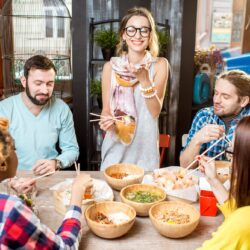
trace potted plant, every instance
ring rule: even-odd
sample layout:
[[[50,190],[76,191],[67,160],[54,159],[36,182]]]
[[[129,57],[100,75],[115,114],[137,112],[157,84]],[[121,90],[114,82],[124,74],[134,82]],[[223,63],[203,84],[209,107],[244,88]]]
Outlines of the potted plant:
[[[94,40],[98,46],[99,46],[102,48],[103,58],[106,60],[110,60],[111,57],[114,56],[115,52],[115,49],[118,42],[118,37],[117,32],[114,31],[110,29],[106,29],[102,30],[96,30],[95,34],[94,35]]]
[[[99,108],[102,109],[102,88],[101,81],[97,79],[93,79],[92,81],[91,79],[90,92],[90,93],[92,97],[96,97],[98,104]]]
[[[166,29],[165,29],[161,29],[163,30],[157,30],[158,39],[159,45],[159,56],[164,57],[168,56],[167,55],[168,45],[170,40],[169,31],[168,33]]]

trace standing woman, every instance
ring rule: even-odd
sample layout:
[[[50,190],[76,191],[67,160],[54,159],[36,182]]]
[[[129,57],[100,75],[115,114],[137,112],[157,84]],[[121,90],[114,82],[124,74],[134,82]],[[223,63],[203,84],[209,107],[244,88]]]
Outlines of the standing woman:
[[[102,158],[101,171],[110,165],[117,163],[131,163],[142,167],[146,170],[152,170],[159,167],[159,149],[158,142],[159,138],[158,123],[158,118],[162,108],[168,77],[168,61],[164,58],[158,58],[158,40],[155,28],[155,23],[151,14],[147,9],[134,7],[128,11],[121,21],[119,33],[120,41],[117,47],[117,53],[120,57],[113,57],[109,62],[104,65],[102,77],[102,93],[103,103],[102,118],[99,124],[102,129],[107,132],[102,145]]]
[[[198,250],[223,249],[234,249],[245,250],[250,249],[250,224],[249,220],[250,214],[250,156],[249,152],[250,146],[250,116],[247,116],[239,121],[235,134],[232,168],[230,192],[228,192],[217,178],[214,162],[208,164],[205,158],[200,162],[202,170],[204,171],[219,204],[219,207],[225,217],[225,221],[223,223],[213,235],[211,239],[204,242],[203,246]]]

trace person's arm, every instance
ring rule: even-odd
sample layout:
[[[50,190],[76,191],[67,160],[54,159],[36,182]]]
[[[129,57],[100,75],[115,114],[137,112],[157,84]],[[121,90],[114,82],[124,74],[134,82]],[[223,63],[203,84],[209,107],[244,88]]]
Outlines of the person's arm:
[[[1,242],[0,245],[13,249],[21,248],[30,249],[78,249],[78,240],[81,224],[80,220],[81,218],[81,208],[76,206],[71,206],[65,216],[64,220],[56,234],[46,226],[40,223],[40,221],[33,212],[20,201],[16,201],[14,207],[11,211],[4,224],[4,228],[3,229],[5,233],[1,238]]]
[[[62,169],[70,166],[78,159],[79,155],[79,148],[76,137],[74,125],[73,116],[68,106],[66,106],[64,118],[62,122],[62,126],[59,133],[59,146],[61,150],[61,154],[56,157],[56,159],[60,161]]]
[[[8,206],[10,208],[11,204],[14,204],[9,215],[5,221],[3,230],[6,232],[1,239],[1,244],[12,249],[20,248],[31,249],[78,249],[80,235],[81,221],[81,204],[83,195],[87,187],[92,186],[92,181],[89,175],[81,174],[75,178],[72,188],[72,192],[70,206],[61,225],[56,233],[41,223],[34,213],[19,200],[10,202]]]
[[[228,199],[229,194],[228,192],[222,183],[219,181],[216,170],[215,163],[214,161],[208,163],[208,162],[210,158],[208,157],[201,157],[201,160],[199,161],[200,167],[201,172],[205,173],[207,181],[208,181],[215,196],[219,204],[224,204]]]
[[[149,70],[146,68],[142,67],[142,68],[138,70],[131,67],[131,72],[134,73],[140,84],[143,89],[145,89],[153,85],[154,82],[156,90],[157,91],[155,96],[151,98],[145,98],[146,104],[149,111],[154,118],[158,117],[161,111],[166,89],[168,78],[169,66],[168,61],[164,58],[158,58],[157,62],[155,66],[155,75],[152,83],[149,77]]]
[[[224,130],[223,126],[218,125],[214,124],[208,124],[204,126],[204,123],[206,123],[207,117],[202,114],[203,111],[199,111],[201,112],[198,112],[194,119],[188,136],[187,143],[184,149],[181,153],[180,158],[180,166],[185,167],[186,167],[194,160],[195,156],[199,155],[200,154],[202,150],[203,144],[207,143],[211,141],[216,140],[222,136],[224,132]],[[197,163],[192,166],[194,167],[197,166]]]
[[[112,120],[112,115],[110,109],[110,101],[111,81],[111,70],[112,72],[111,64],[110,62],[106,62],[103,68],[102,77],[102,96],[103,108],[101,113],[100,114],[108,118],[101,118],[101,120],[99,123],[101,129],[105,131],[110,130],[112,130],[114,127],[114,120]]]

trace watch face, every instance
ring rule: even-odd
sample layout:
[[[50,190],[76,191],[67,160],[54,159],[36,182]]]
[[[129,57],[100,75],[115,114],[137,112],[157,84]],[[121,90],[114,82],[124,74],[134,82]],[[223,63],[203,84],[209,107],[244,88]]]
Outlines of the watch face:
[[[60,160],[57,160],[56,163],[56,168],[59,169],[61,168],[61,164]]]

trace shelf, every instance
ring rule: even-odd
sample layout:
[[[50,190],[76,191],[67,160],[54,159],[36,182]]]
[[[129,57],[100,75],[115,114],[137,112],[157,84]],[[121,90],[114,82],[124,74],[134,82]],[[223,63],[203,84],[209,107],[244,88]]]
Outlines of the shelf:
[[[108,62],[103,59],[92,59],[91,62],[91,64],[105,64],[103,63]]]

